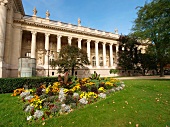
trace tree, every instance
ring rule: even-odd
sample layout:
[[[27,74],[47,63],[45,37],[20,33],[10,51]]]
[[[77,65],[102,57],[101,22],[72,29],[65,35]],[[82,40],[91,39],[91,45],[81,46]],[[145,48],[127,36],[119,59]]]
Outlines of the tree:
[[[143,43],[139,42],[142,41],[136,37],[132,34],[128,34],[130,35],[122,36],[121,34],[119,41],[121,42],[121,46],[125,47],[124,48],[124,50],[120,51],[119,54],[119,65],[122,69],[129,70],[137,69],[138,70],[142,70],[142,74],[145,75],[145,72],[151,70],[156,70],[157,72],[156,58],[152,50],[152,53],[150,49],[149,51],[147,50],[152,48],[151,46],[153,45],[150,45],[148,49],[147,49],[145,53],[141,53],[141,51],[137,48]],[[147,44],[146,46],[148,47]]]
[[[73,76],[74,74],[74,69],[77,68],[84,67],[84,65],[88,65],[90,64],[88,59],[87,54],[84,50],[80,49],[76,46],[70,45],[65,45],[67,46],[63,46],[60,51],[58,61],[57,59],[56,63],[58,67],[58,70],[62,72],[67,71],[65,70],[70,70],[71,68],[72,74]]]
[[[140,44],[137,39],[137,38],[132,35],[127,35],[125,36],[121,35],[119,39],[120,43],[121,41],[121,46],[125,47],[124,48],[124,50],[120,51],[119,52],[119,60],[118,58],[119,64],[118,64],[122,69],[127,70],[131,70],[136,69],[138,63],[138,59],[137,55],[138,51],[137,50],[137,46],[140,45]]]
[[[132,29],[134,32],[134,34],[144,40],[148,40],[152,43],[152,47],[154,50],[155,56],[157,60],[157,65],[161,66],[160,67],[160,75],[161,77],[164,76],[164,72],[163,68],[166,64],[170,62],[170,22],[169,24],[170,18],[170,0],[153,0],[149,3],[144,3],[146,4],[142,7],[137,8],[139,9],[137,13],[137,17],[134,22],[134,25]]]

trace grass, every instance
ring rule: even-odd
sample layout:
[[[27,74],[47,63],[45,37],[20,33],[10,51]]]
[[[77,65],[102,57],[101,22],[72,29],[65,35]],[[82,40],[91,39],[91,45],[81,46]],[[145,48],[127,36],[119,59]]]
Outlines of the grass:
[[[126,85],[125,89],[119,92],[114,93],[105,99],[99,101],[95,103],[76,110],[66,115],[62,115],[58,117],[52,118],[44,121],[46,125],[42,125],[43,121],[32,122],[34,123],[28,123],[26,120],[26,115],[22,109],[22,102],[16,97],[11,97],[10,94],[0,94],[0,127],[38,127],[42,126],[49,127],[104,127],[135,127],[137,123],[141,127],[165,127],[167,124],[170,125],[170,80],[124,80]]]

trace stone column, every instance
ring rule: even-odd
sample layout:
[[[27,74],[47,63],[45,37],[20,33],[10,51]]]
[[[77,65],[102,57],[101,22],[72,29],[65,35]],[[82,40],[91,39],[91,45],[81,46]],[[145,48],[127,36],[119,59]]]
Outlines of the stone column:
[[[32,37],[31,46],[31,58],[36,58],[36,36],[37,32],[35,31],[30,32],[32,33]]]
[[[4,0],[0,0],[0,78],[2,77],[6,77],[5,73],[6,71],[4,67],[5,67],[4,60],[4,53],[5,39],[6,25],[7,8],[6,6],[8,2],[9,1]]]
[[[68,37],[68,44],[71,45],[71,43],[72,37]]]
[[[96,67],[99,67],[99,58],[98,55],[99,57],[98,50],[98,43],[100,42],[96,41],[95,42],[95,51],[96,63]]]
[[[45,61],[44,65],[48,65],[48,61],[49,47],[49,38],[50,34],[49,33],[45,33],[45,51],[46,49]]]
[[[59,53],[61,48],[61,38],[62,36],[61,35],[57,35],[57,53]]]
[[[78,48],[82,49],[81,48],[81,44],[82,38],[78,38]]]
[[[113,44],[108,45],[110,46],[110,65],[112,68],[113,64],[113,47],[112,49]]]
[[[118,62],[118,57],[119,45],[117,43],[116,48],[116,65]]]
[[[87,40],[87,55],[90,62],[90,53],[91,55],[90,50],[90,44],[91,40]]]
[[[103,67],[106,67],[106,42],[103,42]]]
[[[0,0],[0,62],[4,61],[3,60],[4,55],[4,51],[5,37],[6,27],[6,23],[7,9],[6,4],[7,6],[8,1],[4,0]],[[1,69],[1,65],[0,67]]]

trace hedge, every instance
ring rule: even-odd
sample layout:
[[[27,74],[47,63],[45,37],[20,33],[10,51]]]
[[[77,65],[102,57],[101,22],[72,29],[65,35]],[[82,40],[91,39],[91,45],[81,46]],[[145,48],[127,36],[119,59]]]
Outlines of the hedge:
[[[16,90],[15,89],[24,87],[24,85],[27,85],[29,89],[30,88],[36,88],[40,86],[41,84],[45,83],[46,85],[51,84],[59,80],[58,79],[57,77],[32,77],[30,78],[0,78],[0,93],[10,93],[14,91],[12,90]]]

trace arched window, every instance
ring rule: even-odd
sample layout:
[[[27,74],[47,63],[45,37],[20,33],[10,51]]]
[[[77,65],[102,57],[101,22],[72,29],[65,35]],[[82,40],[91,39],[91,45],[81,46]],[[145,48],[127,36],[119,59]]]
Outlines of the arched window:
[[[96,57],[94,57],[96,56],[92,57],[92,66],[96,66]]]
[[[99,65],[102,66],[103,66],[103,57],[100,57],[99,60]]]

